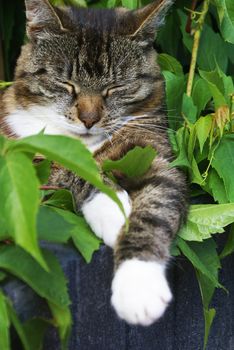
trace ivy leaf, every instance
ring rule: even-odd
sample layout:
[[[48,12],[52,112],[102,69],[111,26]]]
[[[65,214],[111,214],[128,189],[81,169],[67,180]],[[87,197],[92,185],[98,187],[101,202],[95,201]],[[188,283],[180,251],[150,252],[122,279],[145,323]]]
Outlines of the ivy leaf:
[[[65,219],[68,224],[73,225],[70,230],[70,234],[73,241],[75,245],[78,250],[82,255],[88,264],[91,260],[92,256],[95,251],[99,249],[101,241],[98,237],[95,236],[91,229],[86,222],[84,218],[78,215],[74,214],[70,212],[59,209],[54,210]]]
[[[1,271],[0,272],[0,282],[4,280],[7,276],[7,274]]]
[[[58,328],[59,332],[59,336],[61,341],[61,350],[67,350],[67,346],[71,330],[71,326],[72,322],[71,315],[70,311],[68,307],[65,308],[58,305],[50,301],[48,303],[51,311],[54,317],[54,325]]]
[[[233,12],[234,14],[234,8],[233,1],[231,0],[213,0],[215,4],[218,14],[219,22],[222,35],[225,40],[233,44],[234,44],[234,17]]]
[[[177,126],[183,122],[183,120],[181,116],[181,123],[179,123],[177,118],[181,115],[182,100],[183,96],[184,88],[185,84],[185,80],[184,76],[179,76],[172,73],[168,71],[163,71],[162,73],[165,79],[166,83],[166,99],[168,111],[168,117],[170,129],[171,128],[175,130],[179,127]]]
[[[51,242],[66,243],[70,239],[71,235],[71,231],[74,225],[64,219],[64,218],[56,208],[51,207],[44,205],[40,207],[37,219],[37,230],[39,239],[44,240]]]
[[[210,133],[212,125],[212,116],[210,115],[208,115],[204,117],[201,117],[197,120],[195,128],[196,128],[196,135],[199,142],[200,150],[201,154],[202,153],[204,145]]]
[[[50,175],[50,166],[51,162],[46,159],[43,160],[39,162],[34,165],[36,172],[37,176],[41,184],[46,184]]]
[[[16,243],[27,251],[47,270],[47,266],[42,256],[37,242],[36,225],[36,218],[39,202],[39,184],[35,174],[35,171],[31,162],[27,156],[20,152],[16,153],[12,152],[6,154],[4,158],[0,156],[0,185],[1,189],[0,208],[0,214],[4,219],[4,225]]]
[[[38,233],[40,238],[44,240],[53,242],[66,243],[70,239],[72,239],[76,247],[81,254],[87,262],[90,262],[93,254],[97,249],[98,251],[101,241],[101,240],[96,237],[90,228],[85,221],[83,217],[77,215],[71,212],[57,208],[46,206],[41,206],[38,217]]]
[[[224,227],[234,222],[234,203],[230,203],[226,204],[209,204],[193,205],[191,206],[186,224],[182,227],[178,234],[179,236],[188,241],[201,241],[211,237],[212,234],[224,232]]]
[[[9,332],[10,322],[7,307],[6,298],[2,291],[0,289],[0,349],[9,350],[10,350],[10,343]]]
[[[44,258],[50,270],[49,272],[45,271],[29,254],[19,247],[15,246],[5,246],[0,248],[0,267],[8,271],[26,283],[40,296],[47,299],[49,305],[54,318],[55,323],[59,328],[59,332],[64,342],[70,331],[71,321],[71,317],[69,308],[70,300],[68,295],[65,277],[57,260],[53,254],[45,250],[43,252]]]
[[[9,148],[9,150],[38,153],[45,155],[47,158],[57,162],[78,175],[90,183],[109,196],[114,201],[118,204],[122,212],[124,213],[123,206],[115,192],[108,186],[104,184],[101,178],[98,167],[91,153],[83,144],[80,140],[60,135],[49,135],[39,134],[37,135],[30,136],[14,142]]]
[[[26,335],[27,340],[30,345],[30,350],[41,350],[43,347],[43,341],[45,333],[49,324],[46,320],[38,318],[34,318],[27,321],[23,324],[24,331]]]
[[[118,0],[107,0],[107,8],[112,8],[116,6]]]
[[[212,72],[199,71],[203,79],[205,79],[208,84],[208,86],[212,95],[214,99],[215,107],[217,109],[220,107],[225,106],[229,106],[230,102],[230,96],[233,92],[234,91],[234,87],[232,79],[230,76],[226,76],[222,71],[216,63],[216,67],[215,70],[211,71]]]
[[[74,212],[75,211],[75,207],[73,197],[71,192],[65,189],[61,189],[54,192],[50,197],[50,198],[45,201],[44,200],[44,204],[56,207],[70,211]]]
[[[223,180],[222,179],[218,174],[215,169],[211,168],[209,171],[209,173],[208,177],[206,181],[207,185],[208,188],[215,200],[216,201],[221,204],[224,204],[229,202]]]
[[[199,255],[195,249],[194,251],[194,246],[191,242],[187,242],[183,239],[179,237],[178,237],[177,241],[177,245],[183,254],[183,255],[187,257],[190,262],[192,263],[193,267],[203,274],[215,287],[218,287],[223,288],[223,287],[219,282],[217,278],[216,273],[213,272],[213,269],[211,269],[201,260]],[[205,250],[204,249],[204,254],[206,254]],[[201,249],[203,249],[202,246]],[[204,244],[203,242],[202,245]]]
[[[208,309],[215,290],[215,284],[211,282],[209,278],[200,271],[196,269],[196,274],[200,288],[203,306],[203,309],[205,324],[204,349],[206,346],[211,326],[216,313],[215,309]],[[219,258],[217,252],[215,243],[213,239],[209,239],[201,243],[193,242],[189,243],[190,247],[193,251],[197,255],[199,259],[208,269],[213,276],[218,280],[218,272],[221,267]]]
[[[197,114],[197,108],[194,104],[192,98],[185,93],[183,94],[182,107],[182,112],[184,117],[191,123],[195,123]]]
[[[216,314],[216,310],[213,308],[211,308],[207,309],[203,308],[204,317],[205,321],[205,333],[204,337],[203,350],[207,349],[206,348],[207,343],[210,331],[214,318]]]
[[[208,72],[202,71],[201,70],[199,71],[202,78],[207,81],[210,91],[214,99],[215,109],[217,109],[220,107],[227,105],[227,102],[224,95],[224,87],[222,79],[219,77],[216,71],[210,72]]]
[[[122,5],[127,8],[132,9],[134,9],[138,7],[138,0],[122,0]]]
[[[23,326],[20,321],[16,313],[9,300],[7,300],[7,305],[9,317],[14,327],[25,350],[31,350],[29,343],[24,330]]]
[[[146,172],[150,167],[153,161],[156,156],[156,152],[150,145],[144,148],[137,146],[128,152],[124,157],[119,160],[114,161],[112,160],[105,160],[103,163],[102,168],[104,172],[109,172],[113,170],[117,170],[125,174],[128,178],[135,177],[139,177],[146,173]]]
[[[14,275],[25,282],[42,297],[62,307],[67,307],[70,302],[67,292],[66,281],[56,258],[49,252],[44,250],[43,254],[47,262],[50,269],[50,272],[45,271],[29,254],[19,247],[10,245],[12,246],[5,246],[0,248],[0,267],[9,271]]]
[[[77,224],[72,231],[72,238],[74,243],[76,247],[82,255],[88,264],[91,260],[94,252],[98,250],[102,241],[97,237],[96,237],[87,224],[84,218],[77,216],[76,215],[76,220]]]
[[[177,158],[169,164],[173,167],[179,166],[182,167],[191,168],[190,161],[189,163],[188,156],[187,146],[188,140],[189,135],[188,134],[188,130],[184,127],[179,128],[176,133],[177,153]]]
[[[234,163],[234,134],[227,134],[222,137],[222,138],[219,145],[214,154],[214,156],[212,162],[212,166],[217,172],[219,176],[223,179],[226,191],[227,196],[230,202],[234,202],[234,179],[233,175]]]
[[[177,59],[172,56],[169,55],[164,53],[160,53],[162,54],[158,54],[157,59],[158,64],[159,64],[162,71],[169,71],[178,76],[183,75],[183,70],[181,65],[177,60]]]
[[[197,108],[197,116],[200,116],[202,110],[203,111],[204,110],[207,104],[211,98],[212,97],[208,84],[205,80],[201,78],[197,78],[194,83],[193,86],[192,93],[192,97],[194,104]]]
[[[206,71],[210,71],[215,69],[217,64],[224,71],[226,71],[228,63],[227,50],[226,46],[219,33],[213,31],[213,30],[208,24],[204,24],[199,45],[197,61],[199,68]]]
[[[234,251],[234,225],[232,225],[229,233],[228,238],[224,247],[220,255],[220,257],[221,259],[233,253]]]

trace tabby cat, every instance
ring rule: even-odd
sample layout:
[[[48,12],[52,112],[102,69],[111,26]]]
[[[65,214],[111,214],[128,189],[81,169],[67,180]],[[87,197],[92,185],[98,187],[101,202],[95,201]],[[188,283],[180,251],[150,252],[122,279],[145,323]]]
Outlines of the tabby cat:
[[[1,130],[10,137],[19,138],[38,133],[44,129],[46,134],[62,134],[81,139],[93,153],[96,160],[100,163],[105,159],[117,160],[137,145],[143,147],[150,145],[156,149],[158,154],[148,172],[142,177],[130,181],[120,173],[115,174],[118,180],[118,186],[103,175],[104,181],[115,188],[130,220],[129,233],[124,233],[124,218],[118,207],[110,198],[70,172],[55,166],[49,182],[70,189],[74,195],[78,211],[82,212],[85,218],[97,236],[102,238],[106,244],[114,249],[115,270],[112,285],[112,295],[111,302],[119,317],[132,324],[149,325],[162,316],[172,297],[166,277],[166,269],[170,256],[169,247],[185,216],[186,210],[186,188],[185,179],[178,169],[169,166],[172,154],[167,135],[167,122],[163,106],[164,94],[164,84],[156,59],[156,53],[153,46],[156,29],[161,23],[172,0],[156,0],[139,10],[129,10],[122,8],[105,10],[99,9],[55,8],[47,0],[26,0],[27,34],[30,42],[24,45],[16,67],[14,83],[4,94],[0,104],[1,118]]]

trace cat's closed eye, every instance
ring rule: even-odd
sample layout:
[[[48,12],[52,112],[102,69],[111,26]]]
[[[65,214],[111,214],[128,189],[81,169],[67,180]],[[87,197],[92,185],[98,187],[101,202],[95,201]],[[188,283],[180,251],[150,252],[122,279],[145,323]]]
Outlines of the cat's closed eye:
[[[60,83],[59,84],[59,85],[66,89],[69,94],[75,96],[77,96],[80,92],[80,87],[75,83],[71,81],[65,81]]]
[[[108,87],[102,91],[102,95],[104,98],[109,97],[114,93],[120,91],[122,91],[126,89],[126,87],[123,83],[122,85],[117,85],[109,87]]]
[[[134,86],[134,85],[127,84],[123,84],[121,85],[117,85],[109,87],[104,90],[103,89],[102,96],[105,98],[109,97],[115,94],[115,93],[119,93],[121,95],[125,95],[125,96],[129,95],[134,96],[134,95],[138,90],[140,86],[138,85]]]

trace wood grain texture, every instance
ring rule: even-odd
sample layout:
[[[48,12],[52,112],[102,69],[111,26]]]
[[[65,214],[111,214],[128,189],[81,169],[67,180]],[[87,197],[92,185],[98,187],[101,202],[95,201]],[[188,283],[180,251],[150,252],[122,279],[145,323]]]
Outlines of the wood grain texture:
[[[119,320],[110,305],[110,287],[112,276],[113,261],[112,252],[109,248],[103,246],[100,251],[95,254],[91,264],[86,264],[76,251],[71,248],[54,245],[50,248],[58,256],[69,281],[69,289],[72,300],[72,311],[74,321],[69,350],[177,350],[202,350],[203,336],[203,316],[199,291],[193,270],[189,263],[183,258],[172,261],[169,271],[169,279],[173,292],[174,300],[161,320],[149,327],[131,327]],[[221,281],[229,291],[229,296],[223,290],[217,290],[212,304],[216,308],[217,313],[208,343],[207,350],[234,350],[234,281],[233,276],[234,254],[224,260],[224,267],[221,273]],[[49,312],[43,301],[36,297],[30,289],[17,281],[12,281],[6,286],[6,290],[12,299],[17,310],[23,320],[35,315],[45,315]],[[47,335],[44,350],[59,350],[58,338],[55,330],[51,328]],[[12,350],[21,350],[17,342],[13,344]]]

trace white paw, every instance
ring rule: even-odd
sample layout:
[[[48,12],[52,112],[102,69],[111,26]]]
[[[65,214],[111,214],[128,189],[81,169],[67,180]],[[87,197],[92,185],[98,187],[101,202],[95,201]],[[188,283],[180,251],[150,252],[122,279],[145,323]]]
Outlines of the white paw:
[[[156,262],[148,262],[135,259],[131,259],[122,263],[116,272],[112,284],[112,295],[111,302],[119,317],[131,324],[137,324],[145,326],[151,325],[151,324],[162,316],[169,302],[171,301],[172,297],[165,275],[165,266]]]
[[[106,195],[102,193],[97,193],[92,200],[85,202],[81,209],[86,220],[96,235],[104,240],[104,243],[112,248],[114,246],[121,229],[125,222],[123,214],[116,203],[110,198]],[[126,215],[129,216],[131,212],[131,206],[130,199],[126,191],[118,191],[117,195],[122,203],[125,211]]]

